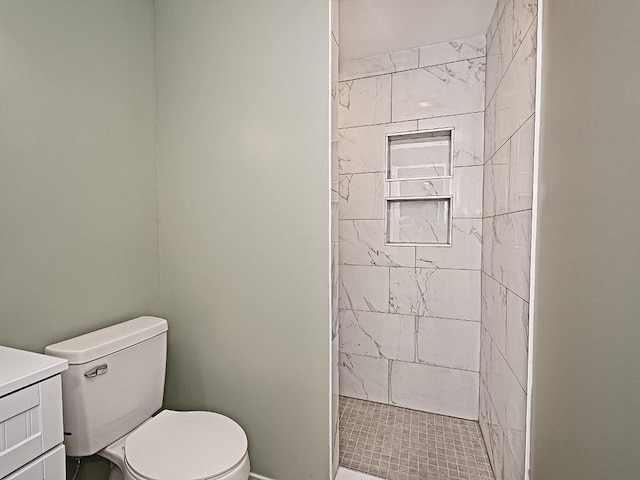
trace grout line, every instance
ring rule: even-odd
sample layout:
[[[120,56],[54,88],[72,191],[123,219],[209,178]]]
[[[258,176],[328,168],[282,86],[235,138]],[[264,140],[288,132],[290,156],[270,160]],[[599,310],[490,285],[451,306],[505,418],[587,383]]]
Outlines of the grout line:
[[[492,344],[503,359],[509,370],[516,380],[519,386],[523,391],[526,397],[527,391],[521,384],[518,378],[509,362],[507,361],[506,354],[502,352],[497,343],[493,338],[490,331],[482,324],[482,327],[490,339]],[[505,346],[506,348],[506,343]]]
[[[402,123],[406,123],[416,121],[421,122],[419,121],[433,120],[454,117],[467,116],[477,114],[483,114],[486,110],[480,110],[478,111],[472,111],[468,112],[445,115],[441,115],[432,117],[427,117],[411,118],[403,120],[398,120],[390,122],[374,123],[371,124],[355,125],[343,127],[339,127],[338,130],[349,130],[359,128],[378,126],[383,126],[396,125]]]
[[[518,128],[498,147],[495,150],[488,160],[484,159],[484,167],[495,158],[495,157],[506,144],[509,141],[515,136],[520,133],[520,131],[531,119],[535,117],[535,110],[530,116],[526,118]],[[495,165],[502,165],[500,164],[492,164]]]
[[[519,52],[524,40],[529,33],[533,26],[533,25],[537,25],[537,13],[533,18],[532,22],[525,31],[520,42],[520,43],[513,53],[512,57],[509,60],[509,62],[503,73],[490,98],[485,105],[485,110],[491,102],[495,97],[505,77],[515,58]],[[498,21],[498,29],[500,24]],[[511,38],[511,42],[513,42],[513,38]],[[487,50],[487,57],[488,55],[488,48]],[[537,38],[536,41],[537,44]]]
[[[481,269],[481,273],[486,275],[492,279],[511,293],[519,298],[528,305],[530,302],[514,291],[500,280],[499,280],[492,275],[487,272]]]
[[[509,212],[502,213],[494,215],[487,216],[482,218],[483,220],[486,219],[501,217],[513,214],[518,213],[528,212],[532,210],[531,208],[527,208],[525,209],[520,209]]]
[[[349,267],[362,267],[383,268],[404,269],[427,270],[459,271],[472,272],[482,272],[481,268],[454,268],[438,267],[436,266],[432,267],[420,266],[414,267],[416,266],[395,265],[391,266],[385,265],[380,265],[344,263],[340,262],[339,265]],[[412,246],[402,247],[403,248],[417,248]],[[425,247],[429,247],[431,245],[424,245]],[[388,313],[394,313],[389,310],[388,309]],[[415,313],[409,313],[409,315],[413,315]],[[492,218],[491,216],[486,218]],[[480,220],[479,218],[474,220]],[[393,248],[399,248],[398,246]]]
[[[446,320],[460,321],[465,322],[477,323],[481,323],[481,320],[460,319],[460,318],[430,316],[428,315],[418,315],[414,313],[406,313],[386,312],[374,311],[357,309],[353,308],[340,308],[340,311],[348,312],[350,311],[352,312],[369,313],[381,315],[407,316],[415,316],[419,318],[434,318]]]
[[[458,59],[447,62],[443,62],[421,66],[420,63],[420,48],[428,47],[431,45],[427,45],[422,47],[415,47],[418,51],[418,67],[410,67],[399,70],[392,70],[367,74],[363,74],[360,76],[341,78],[337,79],[339,83],[367,79],[397,73],[402,73],[417,70],[421,70],[433,67],[440,67],[444,65],[455,64],[453,63],[469,62],[480,59],[486,59],[487,57],[488,48],[484,47],[486,51],[484,55],[480,55],[467,58]],[[340,65],[354,61],[361,61],[377,57],[366,57],[362,59],[358,59],[342,62],[340,62]],[[390,53],[397,53],[403,51],[401,50]]]
[[[473,370],[442,365],[429,362],[422,362],[418,361],[416,362],[381,356],[377,356],[366,354],[350,352],[341,350],[340,353],[351,356],[373,359],[386,360],[388,364],[388,385],[391,385],[390,379],[391,371],[391,362],[412,365],[416,365],[427,366],[460,372],[475,373],[479,374],[479,370]]]

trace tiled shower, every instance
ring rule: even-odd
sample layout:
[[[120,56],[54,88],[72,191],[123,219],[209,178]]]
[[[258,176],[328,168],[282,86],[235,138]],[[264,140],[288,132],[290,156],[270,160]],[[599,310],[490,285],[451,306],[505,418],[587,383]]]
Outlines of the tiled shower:
[[[350,63],[341,67],[339,148],[340,234],[340,383],[342,395],[470,419],[477,418],[480,315],[480,280],[483,154],[482,150],[485,56],[485,37],[478,37],[392,54],[396,61],[374,58]],[[387,198],[396,197],[394,189],[411,189],[410,197],[428,199],[451,195],[451,247],[439,245],[425,246],[385,245],[385,221]],[[450,174],[428,180],[388,180],[386,172],[386,134],[435,130],[453,128],[454,136]],[[450,220],[439,216],[425,218],[429,211],[421,211],[419,216],[430,225]],[[366,104],[372,98],[378,110],[367,110]],[[433,396],[429,388],[435,385],[440,393]]]
[[[371,406],[371,414],[383,404],[399,418],[411,411],[478,423],[495,479],[525,479],[525,431],[528,343],[528,315],[536,62],[537,4],[535,0],[499,0],[487,34],[340,63],[332,92],[335,108],[333,146],[337,148],[337,178],[333,177],[334,229],[337,222],[338,238],[334,245],[334,299],[339,307],[338,331],[334,331],[334,354],[339,347],[340,436],[340,464],[352,467],[353,449],[366,440],[353,435],[353,418],[343,414],[348,403],[358,399],[360,420],[367,422],[366,404]],[[463,452],[451,446],[451,451],[425,452],[420,469],[416,450],[411,453],[405,470],[379,468],[381,460],[368,472],[392,478],[482,478],[483,472],[470,473]],[[370,441],[383,450],[394,442],[397,432],[387,421]],[[438,462],[447,456],[449,470],[426,469]],[[425,423],[425,439],[434,432]]]

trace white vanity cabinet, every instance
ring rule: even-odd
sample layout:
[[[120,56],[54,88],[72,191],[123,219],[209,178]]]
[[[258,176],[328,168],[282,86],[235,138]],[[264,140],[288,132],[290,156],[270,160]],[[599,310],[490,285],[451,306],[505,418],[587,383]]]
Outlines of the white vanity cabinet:
[[[0,346],[0,480],[65,480],[65,457],[63,438],[61,372],[68,368],[66,360],[53,357]]]

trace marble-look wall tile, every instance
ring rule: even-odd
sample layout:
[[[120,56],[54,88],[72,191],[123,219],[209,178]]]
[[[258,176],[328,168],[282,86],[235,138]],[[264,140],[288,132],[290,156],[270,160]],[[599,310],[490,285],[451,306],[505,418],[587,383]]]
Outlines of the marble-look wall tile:
[[[347,309],[367,311],[388,312],[389,286],[389,268],[384,267],[366,266],[360,266],[340,265],[340,280],[339,303],[341,309]]]
[[[332,253],[331,272],[331,279],[332,285],[331,296],[332,318],[332,339],[338,334],[338,317],[339,304],[338,300],[339,290],[339,246],[336,244],[332,244],[331,249]]]
[[[393,92],[392,119],[397,121],[445,116],[482,111],[484,106],[484,80],[485,58],[474,59],[402,72],[393,74]]]
[[[482,221],[479,219],[454,219],[452,222],[452,243],[451,247],[442,247],[418,246],[416,252],[416,267],[450,269],[480,270],[481,266],[482,240]]]
[[[339,377],[339,338],[337,335],[332,342],[332,390],[331,394],[332,412],[332,459],[334,467],[336,466],[336,461],[338,460],[339,442],[339,390],[340,386]]]
[[[499,0],[496,12],[487,33],[488,43],[486,75],[485,142],[484,147],[485,171],[483,211],[482,298],[482,314],[480,372],[480,424],[497,480],[522,480],[524,476],[524,457],[527,366],[528,358],[528,306],[531,241],[531,210],[532,202],[536,53],[536,32],[537,0]]]
[[[330,104],[331,111],[331,126],[332,132],[338,129],[338,112],[339,108],[338,95],[338,84],[339,83],[335,82],[331,84],[331,106]]]
[[[482,271],[489,275],[493,275],[492,269],[493,257],[494,231],[493,233],[494,222],[494,218],[492,217],[482,219],[482,230],[483,234],[482,249]]]
[[[487,164],[492,165],[510,165],[510,156],[511,152],[509,139],[505,144],[503,144],[493,156]]]
[[[485,273],[482,273],[482,280],[481,296],[482,300],[482,323],[501,352],[505,352],[506,348],[507,300],[507,289]]]
[[[332,137],[334,131],[337,131],[338,127],[338,107],[339,103],[338,92],[338,83],[337,79],[333,81],[333,74],[337,75],[337,71],[335,72],[332,70],[331,95],[331,123]],[[332,50],[332,68],[336,68],[337,63],[337,59],[334,58],[333,55],[337,55],[337,44],[332,40],[332,47],[334,47]],[[334,64],[334,60],[336,63]]]
[[[453,202],[452,215],[454,219],[461,218],[482,218],[483,184],[483,166],[475,166],[473,167],[459,167],[453,169],[453,178],[451,186],[453,198]]]
[[[331,244],[337,244],[339,239],[339,215],[338,211],[339,207],[339,195],[338,191],[339,187],[337,182],[331,184]]]
[[[391,75],[378,76],[342,82],[338,83],[338,124],[339,128],[351,127],[387,123],[391,122]]]
[[[516,459],[510,448],[508,443],[505,440],[504,445],[503,461],[504,459],[503,476],[503,480],[523,480],[525,477],[522,462],[523,464],[524,458],[520,459]]]
[[[532,208],[533,190],[533,175],[534,137],[534,117],[532,116],[526,122],[516,133],[506,145],[510,146],[509,194],[508,207],[508,212],[513,212]]]
[[[453,404],[455,408],[442,413],[460,416],[459,408],[476,419],[478,406],[478,350],[481,313],[480,298],[482,251],[482,201],[484,153],[484,75],[486,38],[481,36],[421,49],[423,68],[418,68],[417,49],[341,64],[338,96],[340,100],[338,143],[339,183],[339,214],[340,322],[342,391],[347,395],[388,403],[390,361],[398,366],[394,381],[398,391],[394,398],[405,406],[436,411],[428,405]],[[453,179],[418,186],[419,194],[454,194],[451,247],[391,247],[385,245],[384,206],[386,133],[454,128]],[[439,318],[423,319],[422,330],[416,328],[417,316]],[[421,359],[415,358],[420,344],[422,348]],[[393,82],[393,97],[386,90]]]
[[[513,15],[513,47],[514,51],[517,51],[526,33],[529,29],[537,15],[538,9],[538,4],[537,0],[514,0]]]
[[[496,146],[498,147],[514,134],[534,112],[535,104],[536,58],[536,28],[530,28],[507,70],[495,95],[496,105]]]
[[[339,72],[339,49],[337,41],[334,37],[332,37],[331,56],[331,80],[332,84],[338,82]]]
[[[479,35],[477,36],[430,45],[420,48],[420,67],[426,67],[482,57],[486,56],[486,39],[485,35]]]
[[[507,213],[509,197],[509,181],[510,173],[508,164],[503,164],[495,165],[491,163],[484,167],[484,186],[483,191],[484,195],[483,208],[483,216],[493,216]],[[500,150],[509,150],[504,148]]]
[[[472,420],[478,420],[478,397],[479,379],[477,373],[466,371],[421,364],[392,361],[390,379],[391,404],[399,406]]]
[[[531,211],[528,210],[494,217],[492,256],[492,276],[527,302],[529,298],[529,289],[531,258]]]
[[[495,480],[503,480],[503,469],[504,447],[505,443],[503,430],[491,401],[489,393],[483,380],[480,380],[480,402],[479,421],[481,429],[494,472]]]
[[[339,0],[331,0],[331,31],[336,41],[339,43],[340,39],[339,34]]]
[[[417,130],[417,121],[409,121],[390,124],[376,125],[343,129],[339,130],[338,166],[340,173],[364,173],[385,172],[386,164],[385,160],[386,148],[386,134],[408,132]]]
[[[511,373],[505,359],[495,345],[496,344],[492,342],[489,354],[489,368],[485,375],[487,389],[499,423],[503,428],[503,432],[506,424],[507,382],[507,377]]]
[[[483,165],[484,143],[484,116],[482,112],[477,113],[465,114],[418,120],[418,130],[422,130],[445,129],[450,127],[454,129],[453,155],[453,167]]]
[[[419,362],[456,369],[479,371],[480,331],[480,322],[436,318],[428,317],[419,317],[418,322],[417,347],[417,358]]]
[[[480,272],[467,270],[450,270],[418,268],[414,269],[397,267],[390,269],[390,296],[389,303],[390,311],[396,313],[424,316],[480,321]]]
[[[385,225],[384,220],[341,220],[340,225],[340,238],[339,242],[341,254],[340,263],[348,265],[359,265],[396,266],[415,267],[415,247],[409,246],[393,246],[385,245]]]
[[[486,35],[486,40],[487,50],[491,43],[497,30],[498,26],[498,11],[499,10],[495,9],[490,22]]]
[[[338,108],[339,110],[338,101],[338,83],[333,83],[331,87],[331,121],[332,135],[334,130],[337,131],[338,127]]]
[[[487,331],[485,325],[481,322],[480,337],[480,354],[479,371],[481,379],[487,384],[488,380],[487,376],[491,365],[491,356],[492,344],[493,340]]]
[[[331,141],[331,183],[338,183],[338,139],[336,139]]]
[[[340,197],[339,214],[340,219],[384,219],[384,173],[367,173],[365,174],[347,174],[339,175],[339,193]]]
[[[382,313],[341,310],[340,315],[340,352],[400,360],[411,362],[415,361],[415,316],[410,316]]]
[[[491,160],[494,154],[498,150],[496,127],[496,100],[494,96],[485,108],[484,117],[485,117],[484,154],[485,164]]]
[[[519,478],[524,478],[525,442],[526,414],[526,394],[511,371],[507,370],[505,381],[506,395],[506,411],[504,429],[506,440],[505,444],[508,445],[516,464]]]
[[[343,81],[403,71],[417,68],[418,64],[419,48],[414,48],[405,50],[342,62],[340,65],[340,80]]]
[[[529,315],[529,304],[523,300],[511,291],[507,291],[507,311],[506,334],[506,360],[521,386],[526,391],[527,387],[528,367]]]
[[[350,354],[340,353],[339,364],[340,386],[340,395],[382,403],[388,403],[389,379],[388,371],[389,367],[388,360],[383,358],[379,358]]]
[[[509,2],[511,0],[497,0],[497,3],[496,10],[499,18],[503,15],[505,7]]]
[[[499,19],[496,32],[488,48],[487,61],[486,84],[486,102],[489,102],[494,95],[513,57],[513,0],[506,0],[502,14]]]

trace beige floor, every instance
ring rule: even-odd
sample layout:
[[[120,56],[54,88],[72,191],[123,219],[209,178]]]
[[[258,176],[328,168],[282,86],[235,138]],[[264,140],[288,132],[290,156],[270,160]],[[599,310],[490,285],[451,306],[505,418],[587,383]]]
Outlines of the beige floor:
[[[494,479],[480,431],[479,424],[475,422],[345,397],[341,397],[339,414],[340,430],[340,465],[346,468],[392,480],[490,480]]]

